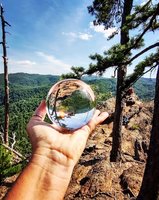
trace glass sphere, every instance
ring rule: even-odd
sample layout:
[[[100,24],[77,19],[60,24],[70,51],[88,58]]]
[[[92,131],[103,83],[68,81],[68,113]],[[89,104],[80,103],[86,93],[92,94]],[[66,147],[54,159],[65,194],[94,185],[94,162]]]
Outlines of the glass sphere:
[[[79,128],[83,126],[88,123],[94,114],[95,110],[95,97],[93,92],[89,85],[80,80],[72,79],[68,79],[57,82],[55,85],[54,84],[51,88],[47,96],[46,103],[47,101],[47,112],[48,116],[52,122],[58,126],[68,130],[74,130]]]

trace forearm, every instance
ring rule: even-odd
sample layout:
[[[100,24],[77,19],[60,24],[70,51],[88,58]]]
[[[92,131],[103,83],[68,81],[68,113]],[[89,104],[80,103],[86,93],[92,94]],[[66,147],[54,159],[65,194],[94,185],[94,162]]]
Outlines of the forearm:
[[[73,165],[69,166],[64,166],[53,160],[44,156],[38,155],[34,155],[29,163],[18,178],[16,182],[9,193],[8,194],[6,198],[6,200],[13,200],[11,199],[18,200],[45,200],[43,199],[50,200],[62,200],[64,196],[71,178],[72,173],[73,169]]]

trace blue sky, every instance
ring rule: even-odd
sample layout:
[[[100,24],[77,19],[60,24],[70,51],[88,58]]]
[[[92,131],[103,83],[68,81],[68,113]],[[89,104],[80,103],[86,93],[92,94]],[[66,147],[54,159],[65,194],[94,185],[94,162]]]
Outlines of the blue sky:
[[[7,27],[7,31],[11,33],[7,35],[8,50],[9,66],[9,73],[21,72],[32,73],[60,75],[62,73],[70,72],[71,66],[81,66],[88,68],[91,61],[88,56],[97,52],[102,54],[104,50],[108,49],[114,44],[120,42],[118,37],[110,41],[107,41],[107,37],[112,33],[113,29],[104,30],[102,26],[96,27],[92,26],[93,17],[88,14],[87,7],[92,4],[92,0],[40,0],[42,1],[34,0],[1,0],[5,11],[5,19],[10,23],[12,27]],[[110,70],[105,73],[105,76],[110,77],[114,71]],[[4,72],[1,62],[0,73]],[[144,3],[144,1],[142,0],[136,2]],[[147,41],[150,41],[150,36],[148,36]],[[152,36],[157,37],[157,35]]]

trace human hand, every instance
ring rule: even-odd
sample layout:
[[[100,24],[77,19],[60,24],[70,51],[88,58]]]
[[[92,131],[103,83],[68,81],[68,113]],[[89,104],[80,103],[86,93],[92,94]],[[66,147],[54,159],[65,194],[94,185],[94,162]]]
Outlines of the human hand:
[[[22,172],[6,198],[8,200],[14,199],[19,200],[23,199],[24,200],[30,199],[31,200],[36,199],[41,200],[45,199],[50,200],[61,200],[63,199],[69,184],[73,170],[75,165],[79,159],[85,147],[88,137],[98,124],[105,120],[108,115],[107,113],[100,114],[100,111],[96,111],[93,117],[88,124],[84,126],[79,129],[72,132],[68,131],[63,131],[53,124],[46,123],[44,120],[46,113],[46,106],[45,101],[43,101],[36,110],[34,115],[31,118],[27,126],[27,130],[32,146],[33,151],[31,160]]]
[[[102,122],[108,117],[108,113],[104,112],[100,114],[99,110],[96,111],[92,119],[90,120],[88,124],[72,132],[70,131],[62,131],[55,125],[44,122],[44,120],[46,113],[46,106],[45,101],[42,101],[42,102],[36,110],[35,113],[30,120],[27,126],[27,131],[32,145],[33,151],[33,155],[46,156],[53,161],[60,165],[66,166],[75,165],[79,159],[85,147],[88,138],[91,132],[95,129],[96,125],[100,124]]]

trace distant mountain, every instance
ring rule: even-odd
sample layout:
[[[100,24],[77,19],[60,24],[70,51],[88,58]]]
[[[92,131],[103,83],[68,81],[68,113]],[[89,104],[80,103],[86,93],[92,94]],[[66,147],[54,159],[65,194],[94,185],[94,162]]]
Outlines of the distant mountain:
[[[53,75],[46,75],[34,74],[20,73],[17,73],[13,74],[9,74],[9,83],[10,85],[15,84],[13,85],[30,86],[40,86],[44,85],[53,84],[59,80],[59,76]],[[3,74],[0,74],[0,85],[3,85],[4,83],[4,79]]]
[[[140,97],[138,98],[140,98],[144,100],[148,100],[147,101],[154,99],[155,91],[155,89],[156,79],[152,78],[140,78],[135,84],[134,86],[136,94]]]
[[[44,75],[34,74],[20,73],[17,73],[13,74],[9,74],[9,86],[11,90],[11,92],[17,90],[19,94],[21,91],[21,94],[27,90],[27,91],[33,88],[37,88],[42,87],[44,88],[44,86],[48,88],[55,83],[60,80],[60,76],[54,75]],[[99,91],[100,92],[104,93],[105,92],[110,92],[114,95],[115,95],[116,85],[116,79],[114,78],[108,78],[96,76],[84,76],[82,80],[89,84],[93,85],[97,85],[96,86]],[[155,86],[155,79],[147,78],[140,78],[135,84],[134,86],[136,93],[139,97],[140,98],[144,100],[150,100],[154,98]],[[3,90],[4,79],[3,74],[0,74],[0,97],[2,96]]]

